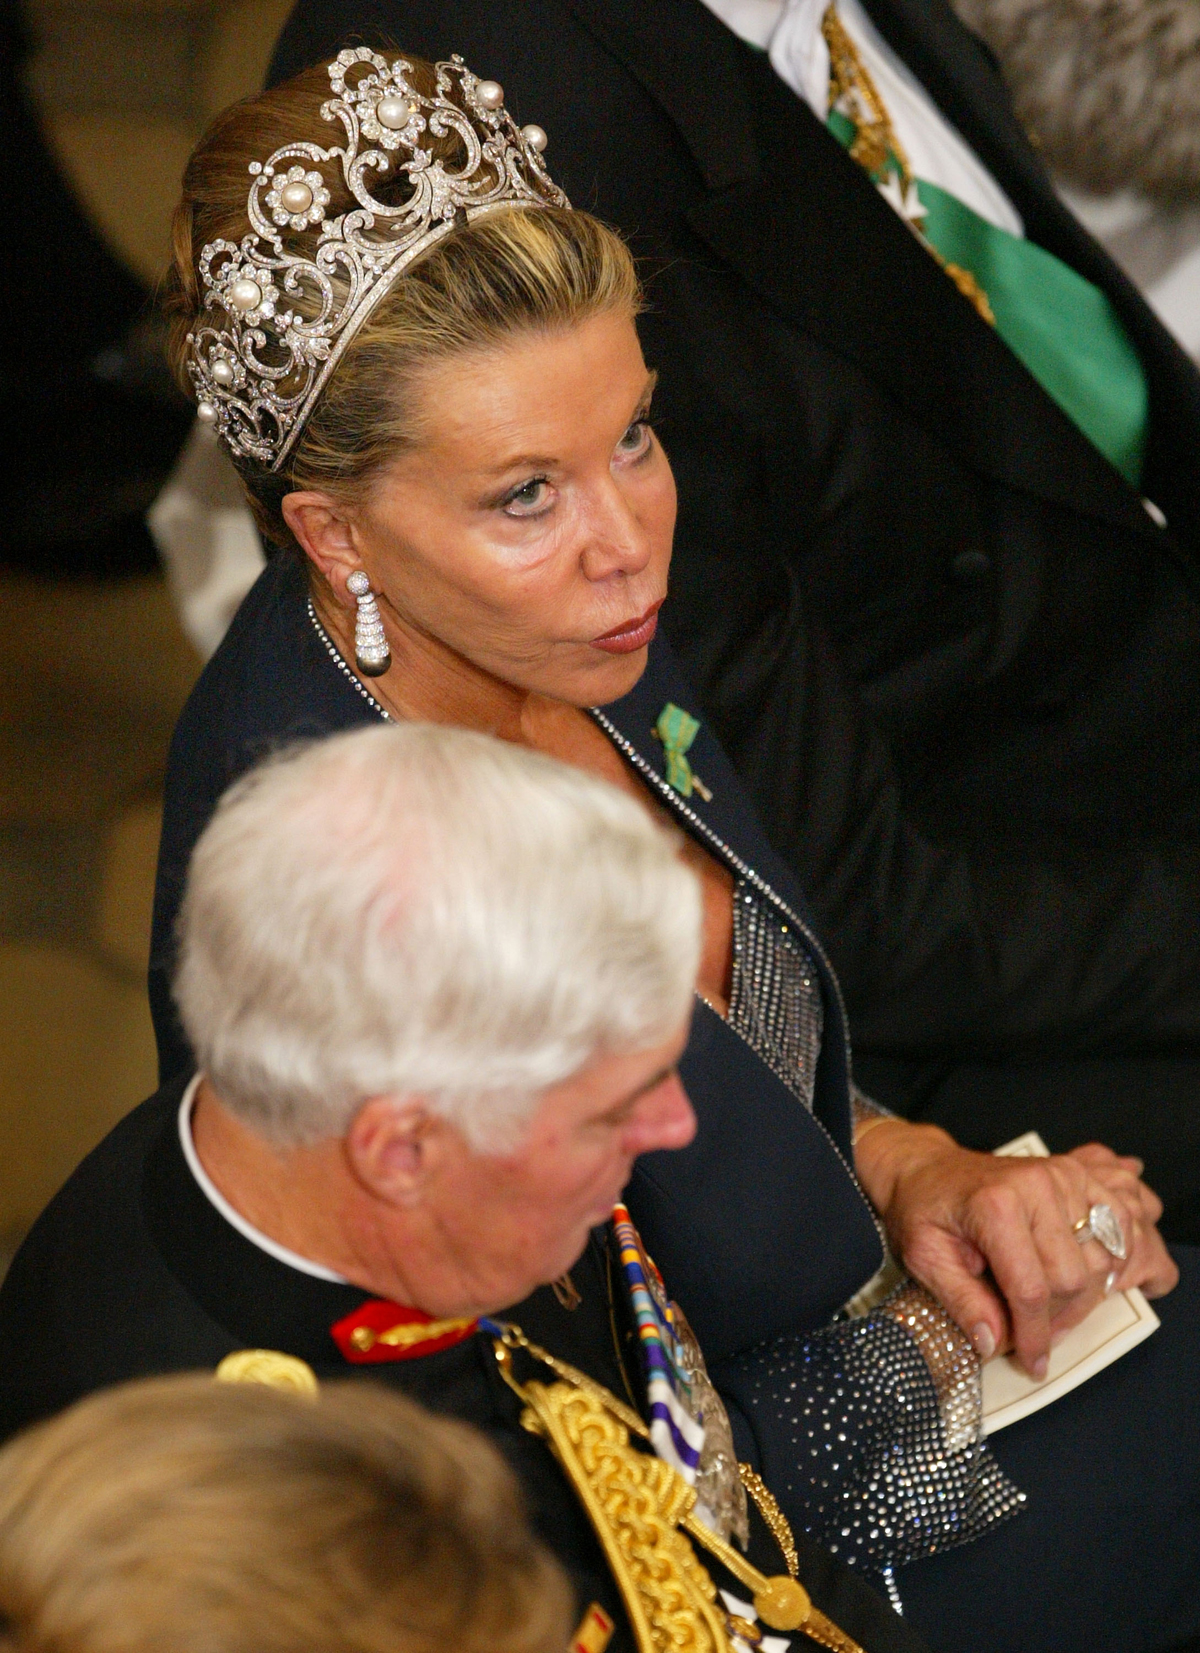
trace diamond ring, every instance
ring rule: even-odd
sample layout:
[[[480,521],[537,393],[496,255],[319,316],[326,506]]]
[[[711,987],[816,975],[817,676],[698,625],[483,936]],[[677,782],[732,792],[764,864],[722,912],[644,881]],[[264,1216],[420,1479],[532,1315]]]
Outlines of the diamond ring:
[[[1121,1261],[1125,1260],[1127,1253],[1125,1238],[1117,1216],[1110,1204],[1092,1204],[1087,1215],[1074,1224],[1072,1231],[1080,1245],[1095,1239],[1112,1256]]]

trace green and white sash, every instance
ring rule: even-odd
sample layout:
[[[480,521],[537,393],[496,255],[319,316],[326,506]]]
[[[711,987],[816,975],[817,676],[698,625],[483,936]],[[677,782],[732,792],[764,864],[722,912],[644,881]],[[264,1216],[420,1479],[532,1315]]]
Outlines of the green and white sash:
[[[871,177],[877,187],[1023,364],[1090,441],[1136,489],[1140,483],[1148,415],[1148,392],[1142,364],[1108,298],[1096,286],[1041,247],[992,224],[952,194],[912,174],[881,99],[853,43],[830,4],[821,26],[830,54],[829,130]]]

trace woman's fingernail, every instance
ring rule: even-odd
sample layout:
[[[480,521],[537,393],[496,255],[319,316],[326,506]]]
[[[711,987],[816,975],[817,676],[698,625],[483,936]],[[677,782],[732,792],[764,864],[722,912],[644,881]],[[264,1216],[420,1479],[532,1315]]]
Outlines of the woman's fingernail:
[[[1048,1370],[1048,1357],[1044,1356],[1035,1361],[1033,1369],[1034,1376],[1040,1381],[1046,1377]]]
[[[983,1360],[988,1360],[994,1355],[996,1347],[995,1337],[989,1324],[981,1321],[973,1330],[973,1340],[979,1355]]]
[[[1118,1277],[1118,1271],[1112,1270],[1107,1275],[1104,1288],[1106,1297],[1111,1293]]]

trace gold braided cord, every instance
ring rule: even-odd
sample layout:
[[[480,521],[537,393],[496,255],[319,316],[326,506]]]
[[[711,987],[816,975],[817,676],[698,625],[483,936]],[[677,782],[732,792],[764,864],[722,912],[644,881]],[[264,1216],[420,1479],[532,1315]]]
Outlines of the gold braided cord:
[[[738,1467],[742,1483],[754,1501],[765,1524],[778,1544],[783,1554],[789,1575],[793,1578],[798,1577],[798,1556],[791,1527],[775,1499],[758,1474],[749,1464],[739,1462]]]
[[[529,1340],[520,1328],[510,1323],[504,1326],[497,1350],[497,1356],[502,1372],[511,1383],[511,1364],[506,1364],[501,1355],[501,1347],[508,1351],[523,1349],[533,1358],[553,1371],[568,1383],[590,1395],[597,1403],[610,1412],[632,1433],[645,1440],[650,1441],[650,1432],[640,1415],[603,1386],[578,1369],[554,1356]]]
[[[753,1591],[756,1610],[766,1624],[779,1628],[800,1628],[807,1638],[834,1653],[862,1653],[862,1649],[831,1620],[812,1604],[806,1592],[796,1580],[798,1557],[789,1524],[769,1490],[750,1466],[739,1464],[742,1480],[784,1552],[790,1577],[765,1579],[730,1546],[717,1539],[691,1515],[684,1523],[688,1531],[715,1554],[730,1572]]]
[[[622,1595],[639,1650],[652,1653],[733,1653],[713,1584],[679,1527],[695,1494],[664,1461],[631,1447],[626,1428],[587,1394],[562,1382],[548,1386],[532,1381],[521,1388],[528,1407],[522,1417],[523,1426],[545,1435],[586,1508]]]
[[[896,167],[903,196],[907,200],[916,186],[908,159],[899,142],[885,104],[865,64],[837,14],[835,3],[828,6],[820,24],[830,55],[829,101],[831,109],[838,110],[854,123],[856,132],[848,154],[876,181],[892,160]],[[973,305],[984,320],[994,326],[996,320],[986,293],[971,271],[945,260],[924,234],[921,224],[905,213],[905,220],[965,298]]]
[[[639,1653],[732,1653],[733,1625],[685,1533],[722,1563],[752,1594],[757,1615],[771,1629],[799,1631],[833,1653],[863,1653],[862,1649],[816,1609],[795,1577],[798,1557],[785,1518],[755,1473],[742,1465],[743,1479],[784,1551],[790,1573],[775,1578],[763,1574],[695,1516],[696,1493],[670,1465],[630,1444],[630,1433],[648,1439],[645,1423],[599,1383],[535,1346],[510,1324],[494,1344],[501,1375],[523,1403],[522,1426],[546,1439],[587,1513],[623,1599]],[[511,1354],[521,1347],[562,1379],[552,1384],[516,1380]]]

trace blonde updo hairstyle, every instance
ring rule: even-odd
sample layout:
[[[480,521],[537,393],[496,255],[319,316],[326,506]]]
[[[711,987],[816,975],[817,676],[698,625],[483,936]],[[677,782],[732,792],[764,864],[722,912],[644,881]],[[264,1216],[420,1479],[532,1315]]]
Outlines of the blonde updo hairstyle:
[[[280,511],[283,498],[293,491],[318,490],[351,505],[398,455],[419,440],[430,410],[422,407],[418,381],[421,370],[454,356],[495,347],[519,334],[557,332],[611,311],[638,314],[642,295],[631,255],[618,234],[586,213],[550,206],[496,211],[458,227],[420,256],[396,281],[352,339],[279,474],[242,456],[233,456],[262,534],[276,546],[296,545]],[[323,120],[320,107],[332,96],[325,62],[262,94],[234,104],[215,120],[189,159],[172,230],[173,260],[164,297],[171,324],[168,351],[173,371],[187,394],[195,394],[187,373],[188,335],[205,314],[198,268],[203,247],[221,238],[238,244],[251,228],[247,212],[251,162],[262,162],[285,142],[308,141],[329,148],[344,137],[339,123]],[[329,218],[357,207],[335,163],[321,168],[330,196]],[[405,55],[414,89],[431,96],[436,79],[432,65]],[[456,164],[459,137],[425,135],[437,158]],[[289,245],[313,257],[321,234],[319,226],[291,235]],[[316,305],[288,295],[289,308],[312,315]],[[403,200],[408,181],[397,172],[390,185]],[[385,202],[389,185],[375,180],[371,189]]]

